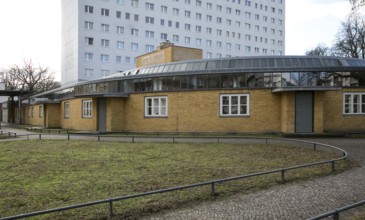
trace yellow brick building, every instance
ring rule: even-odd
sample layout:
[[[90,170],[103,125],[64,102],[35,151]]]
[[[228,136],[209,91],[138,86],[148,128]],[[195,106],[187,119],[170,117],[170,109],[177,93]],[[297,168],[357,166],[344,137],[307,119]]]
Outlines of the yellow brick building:
[[[104,78],[54,90],[31,97],[30,105],[26,107],[24,119],[26,124],[45,127],[57,127],[80,130],[107,132],[178,132],[259,133],[312,133],[339,132],[365,132],[365,61],[351,58],[295,56],[273,56],[269,57],[242,57],[174,62],[143,67],[144,62],[140,61],[140,67]],[[155,53],[160,52],[174,46],[160,49]]]

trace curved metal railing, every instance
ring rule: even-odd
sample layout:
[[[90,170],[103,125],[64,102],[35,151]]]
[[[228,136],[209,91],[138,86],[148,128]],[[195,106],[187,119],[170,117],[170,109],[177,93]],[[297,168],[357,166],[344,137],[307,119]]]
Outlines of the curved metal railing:
[[[233,136],[160,136],[156,137],[152,136],[107,136],[99,135],[63,134],[58,135],[50,134],[44,134],[40,133],[38,134],[31,134],[15,135],[15,137],[21,137],[28,139],[26,140],[35,139],[43,140],[41,139],[62,139],[64,138],[68,140],[75,139],[89,139],[93,138],[98,141],[102,141],[107,139],[111,139],[135,143],[136,142],[142,142],[143,139],[151,141],[151,139],[158,140],[162,140],[174,143],[179,142],[183,142],[186,138],[185,143],[192,139],[208,140],[212,142],[220,143],[225,140],[244,140],[251,139],[263,141],[267,144],[273,141],[284,141],[300,143],[310,145],[315,150],[319,147],[323,147],[334,150],[340,153],[342,155],[336,159],[322,161],[306,164],[266,171],[226,178],[213,180],[187,185],[157,190],[131,195],[112,198],[84,203],[52,209],[23,214],[2,218],[0,220],[18,219],[36,216],[80,208],[101,204],[109,204],[108,208],[109,210],[109,216],[113,216],[113,202],[151,195],[164,193],[202,186],[210,186],[211,190],[211,194],[216,195],[215,188],[216,184],[231,181],[238,180],[275,173],[279,173],[281,176],[281,181],[285,181],[285,172],[291,170],[326,164],[330,164],[332,171],[335,171],[335,162],[346,159],[348,155],[347,152],[340,148],[331,145],[315,142],[292,139],[267,137],[241,136],[231,137]]]

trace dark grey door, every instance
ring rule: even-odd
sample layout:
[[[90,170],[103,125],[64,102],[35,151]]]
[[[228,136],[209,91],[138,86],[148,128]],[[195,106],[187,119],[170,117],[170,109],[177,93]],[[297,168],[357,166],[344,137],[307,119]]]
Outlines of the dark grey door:
[[[313,92],[296,92],[295,97],[295,132],[298,133],[312,133],[313,131]]]
[[[106,98],[99,98],[98,101],[98,131],[106,131]]]

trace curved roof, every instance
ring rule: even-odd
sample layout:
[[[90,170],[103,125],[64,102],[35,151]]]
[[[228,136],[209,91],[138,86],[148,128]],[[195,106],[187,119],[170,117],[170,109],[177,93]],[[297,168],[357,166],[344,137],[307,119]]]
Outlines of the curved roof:
[[[79,86],[112,81],[119,80],[150,77],[189,75],[223,73],[258,73],[291,72],[338,72],[361,71],[365,71],[365,60],[351,58],[319,56],[257,56],[255,57],[237,57],[214,59],[194,60],[168,63],[150,66],[142,67],[118,73],[102,78],[95,80],[80,82],[74,84],[62,86],[63,87],[35,95],[34,97],[59,91],[66,91],[74,87]]]
[[[261,56],[257,57],[240,57],[215,59],[195,60],[187,61],[156,65],[138,68],[114,74],[101,79],[104,79],[120,77],[131,77],[139,75],[149,75],[153,74],[154,76],[169,75],[178,75],[202,73],[247,72],[263,72],[304,71],[340,71],[361,70],[365,70],[365,60],[339,57],[313,56]]]

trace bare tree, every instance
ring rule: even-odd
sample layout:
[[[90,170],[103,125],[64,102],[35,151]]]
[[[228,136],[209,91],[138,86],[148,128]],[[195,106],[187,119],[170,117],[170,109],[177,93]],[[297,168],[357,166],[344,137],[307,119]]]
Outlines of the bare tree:
[[[328,48],[325,44],[321,43],[323,44],[319,44],[314,48],[310,50],[307,50],[305,54],[308,56],[330,56],[334,55],[329,47]]]
[[[361,7],[365,6],[365,0],[349,0],[349,1],[351,5],[353,10],[355,10]]]
[[[27,61],[24,60],[23,66],[15,65],[11,66],[9,69],[3,70],[4,75],[3,80],[5,83],[7,89],[11,90],[15,90],[28,91],[31,95],[45,91],[60,87],[60,83],[54,80],[54,73],[51,73],[48,68],[40,67],[42,66],[36,67],[34,66],[31,60]]]
[[[347,19],[346,21],[341,23],[341,26],[339,31],[337,34],[334,46],[335,53],[340,56],[344,56],[349,57],[365,59],[365,22],[363,17],[356,13],[352,13]]]

